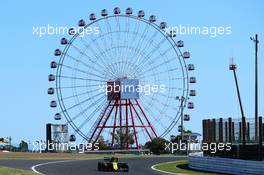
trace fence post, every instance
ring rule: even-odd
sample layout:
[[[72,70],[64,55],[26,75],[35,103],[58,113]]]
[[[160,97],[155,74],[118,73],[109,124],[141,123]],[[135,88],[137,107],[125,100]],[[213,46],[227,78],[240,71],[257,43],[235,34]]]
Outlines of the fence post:
[[[263,134],[262,131],[263,133],[262,129],[263,131],[262,124],[262,117],[259,117],[259,147],[258,145],[259,149],[258,150],[259,160],[262,161],[263,159],[262,144],[263,135],[261,134]]]
[[[247,142],[251,141],[250,140],[250,124],[251,123],[247,122]]]
[[[228,142],[231,143],[232,143],[232,133],[231,135],[232,131],[232,120],[229,116],[228,121]]]
[[[235,126],[234,128],[234,122],[232,122],[232,138],[231,136],[233,142],[235,139],[235,128],[234,130]]]
[[[239,122],[239,136],[238,140],[239,138],[239,144],[242,140],[242,124],[243,123]]]
[[[210,119],[207,120],[208,128],[208,134],[207,141],[208,143],[212,142],[212,124],[210,123],[212,123]]]
[[[224,119],[220,118],[219,123],[219,132],[218,130],[219,134],[219,142],[222,143],[223,141],[223,120]]]
[[[203,127],[202,125],[203,129],[203,142],[207,142],[207,128],[208,124],[207,126],[207,120],[203,120],[202,123]]]
[[[216,142],[216,119],[213,119],[212,122],[212,135],[213,133],[212,141],[215,142]]]

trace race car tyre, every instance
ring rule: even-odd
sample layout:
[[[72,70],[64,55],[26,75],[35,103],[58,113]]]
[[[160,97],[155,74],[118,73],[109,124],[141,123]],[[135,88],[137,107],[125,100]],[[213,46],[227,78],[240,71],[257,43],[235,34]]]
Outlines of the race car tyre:
[[[102,170],[102,163],[100,162],[98,162],[97,170],[100,171]]]

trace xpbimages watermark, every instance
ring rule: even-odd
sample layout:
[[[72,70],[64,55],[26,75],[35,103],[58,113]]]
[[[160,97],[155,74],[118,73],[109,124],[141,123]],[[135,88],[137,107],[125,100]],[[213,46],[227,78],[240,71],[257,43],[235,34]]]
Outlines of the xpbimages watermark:
[[[165,32],[168,33],[172,31],[171,35],[193,35],[208,36],[213,38],[225,35],[231,35],[232,33],[232,27],[230,26],[193,26],[188,24],[186,25],[178,24],[180,25],[174,26],[170,26],[165,29]]]
[[[71,26],[73,27],[64,26],[54,25],[46,24],[48,25],[38,26],[33,26],[32,29],[32,34],[37,36],[39,37],[43,37],[47,35],[62,35],[69,34],[73,35],[77,33],[80,34],[77,36],[82,37],[85,35],[98,35],[100,32],[100,28],[96,26],[92,27],[79,27]]]
[[[136,94],[141,93],[145,95],[149,95],[155,93],[165,93],[166,91],[166,86],[163,84],[158,85],[156,84],[142,84],[138,81],[131,83],[130,82],[126,83],[121,83],[117,81],[113,81],[113,82],[103,85],[99,85],[100,92],[104,92],[106,95],[112,93],[132,94]]]
[[[74,151],[78,151],[80,153],[84,153],[85,151],[89,151],[93,150],[95,151],[99,150],[99,143],[79,143],[74,142],[70,143],[52,142],[42,142],[38,141],[33,143],[33,152],[37,152],[41,153],[45,151],[51,151],[66,152],[70,151],[70,152]]]
[[[180,139],[179,143],[173,143],[171,142],[165,143],[165,151],[171,152],[172,154],[178,151],[210,151],[210,153],[215,153],[218,151],[230,151],[231,149],[231,143],[195,143],[188,143],[182,142]]]

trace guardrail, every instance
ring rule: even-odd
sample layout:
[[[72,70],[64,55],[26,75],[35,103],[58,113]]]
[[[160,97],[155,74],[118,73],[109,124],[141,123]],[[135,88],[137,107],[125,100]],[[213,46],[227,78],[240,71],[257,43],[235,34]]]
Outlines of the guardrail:
[[[246,160],[232,159],[226,158],[210,157],[206,157],[190,156],[188,157],[189,163],[189,167],[193,169],[207,171],[213,172],[230,174],[239,175],[263,175],[264,173],[264,161],[252,161]]]

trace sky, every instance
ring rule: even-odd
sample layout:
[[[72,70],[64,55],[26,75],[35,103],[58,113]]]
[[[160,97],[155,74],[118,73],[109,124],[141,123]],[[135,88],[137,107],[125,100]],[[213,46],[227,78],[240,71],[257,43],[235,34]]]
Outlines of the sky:
[[[227,35],[218,35],[214,38],[210,35],[181,35],[180,38],[185,41],[185,46],[191,52],[192,60],[196,67],[195,75],[198,79],[195,88],[198,92],[194,100],[195,108],[191,113],[191,121],[186,124],[186,128],[196,132],[202,132],[202,119],[208,118],[231,117],[238,118],[240,114],[233,76],[228,69],[229,59],[233,56],[238,68],[237,72],[246,118],[254,117],[254,44],[249,38],[258,32],[260,41],[259,48],[259,116],[264,114],[264,101],[263,62],[264,50],[262,46],[264,41],[263,24],[264,17],[263,8],[264,2],[260,0],[231,0],[216,1],[204,0],[198,1],[194,0],[184,1],[173,0],[161,1],[134,0],[96,1],[89,0],[83,1],[79,0],[71,1],[54,1],[48,0],[44,3],[33,1],[1,1],[0,12],[1,35],[0,50],[1,67],[0,72],[1,79],[0,94],[0,137],[12,136],[13,142],[17,143],[21,140],[31,141],[45,139],[45,124],[53,121],[54,112],[49,107],[50,98],[47,94],[47,89],[50,85],[47,80],[47,76],[50,72],[49,64],[53,57],[53,50],[59,46],[59,41],[64,35],[46,35],[41,37],[33,34],[33,28],[37,26],[58,25],[76,25],[78,20],[82,18],[87,19],[89,14],[93,12],[97,14],[104,8],[111,12],[114,7],[118,6],[123,10],[130,6],[136,11],[143,9],[147,15],[156,14],[158,21],[165,20],[169,26],[185,26],[212,27],[217,26],[230,27],[231,33]]]

